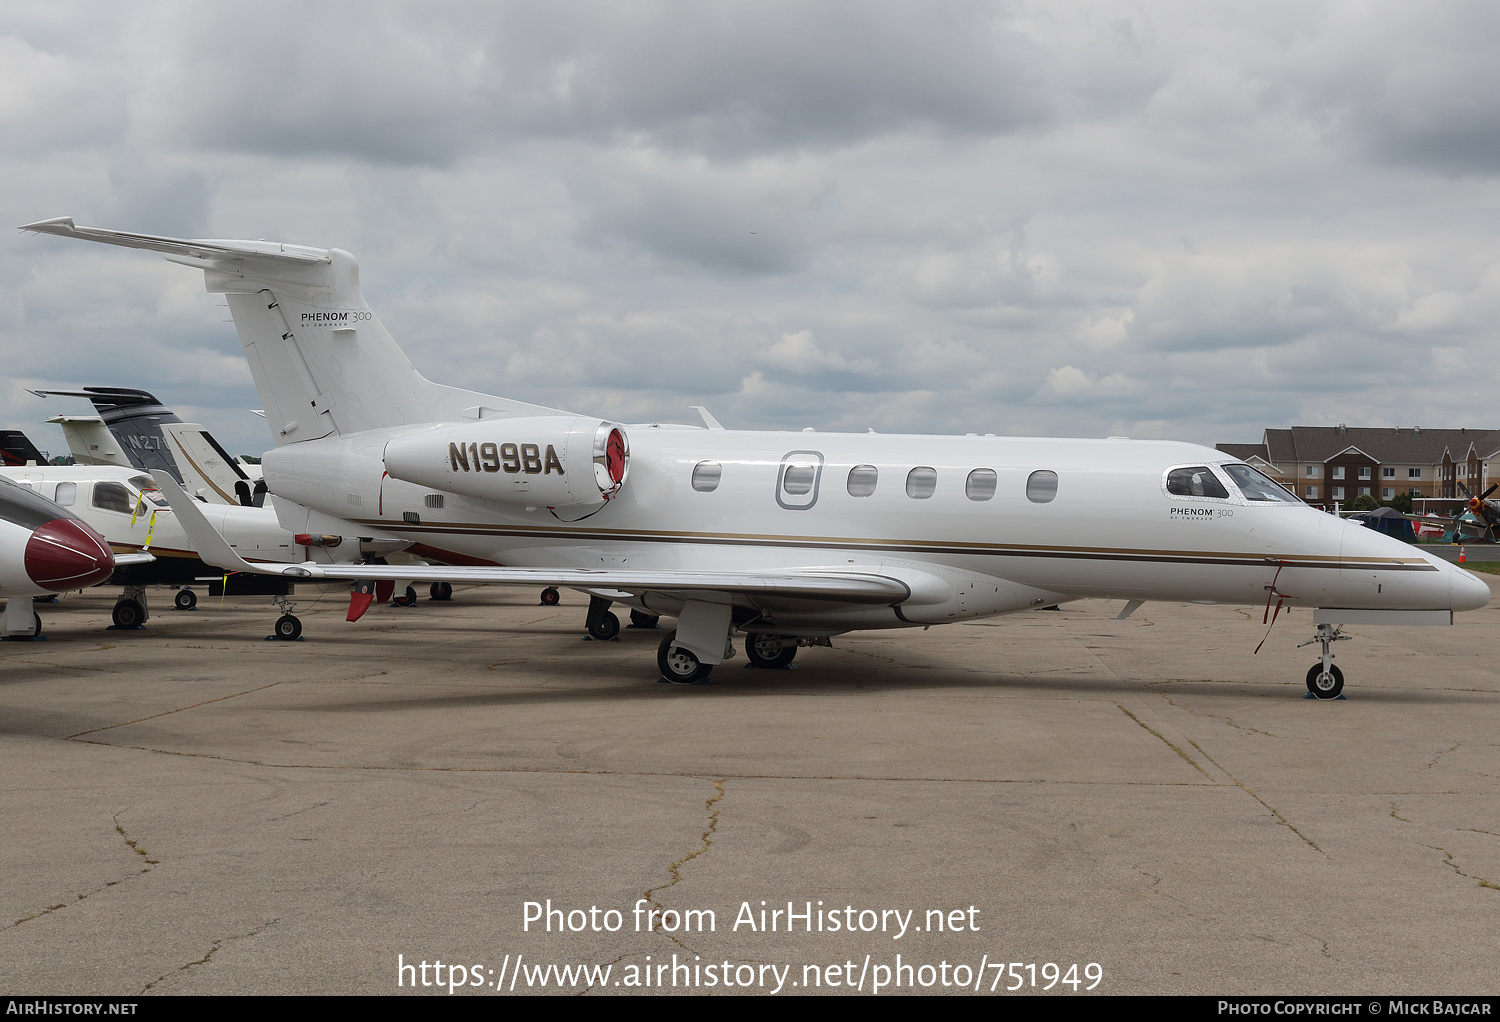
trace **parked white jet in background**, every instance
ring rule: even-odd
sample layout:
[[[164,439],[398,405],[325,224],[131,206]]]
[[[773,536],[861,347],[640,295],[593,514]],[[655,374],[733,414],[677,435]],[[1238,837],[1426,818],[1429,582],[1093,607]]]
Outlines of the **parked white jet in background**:
[[[262,461],[283,525],[294,531],[409,539],[456,568],[297,564],[270,570],[299,579],[424,579],[570,586],[594,595],[589,624],[607,633],[608,600],[679,619],[659,648],[658,664],[668,680],[697,681],[726,657],[733,632],[743,631],[752,663],[788,663],[798,648],[850,630],[930,625],[1095,597],[1123,598],[1127,614],[1147,600],[1312,607],[1324,655],[1306,676],[1312,694],[1331,699],[1343,688],[1330,648],[1345,623],[1439,624],[1489,601],[1486,583],[1438,558],[1311,508],[1255,470],[1198,445],[1153,441],[817,434],[623,426],[588,416],[434,384],[417,373],[361,297],[358,263],[348,252],[253,241],[191,241],[84,228],[64,218],[27,225],[26,230],[163,252],[169,261],[204,270],[208,291],[225,294],[277,445]],[[239,570],[256,571],[215,535],[197,505],[160,473],[159,481],[206,560]]]
[[[32,597],[90,587],[107,579],[115,570],[115,559],[103,538],[75,516],[27,488],[0,477],[0,596],[7,599],[5,611],[0,618],[0,634],[8,638],[36,636],[42,626],[32,607]]]
[[[282,613],[273,631],[278,638],[295,639],[301,632],[300,622],[292,615],[291,588],[286,579],[268,579],[259,573],[222,582],[223,572],[203,561],[151,477],[135,469],[99,465],[79,466],[32,465],[0,468],[0,480],[14,483],[55,505],[59,516],[81,520],[93,533],[103,537],[119,563],[111,575],[87,584],[106,581],[124,588],[111,614],[116,628],[137,628],[149,618],[148,586],[169,586],[175,589],[174,604],[178,609],[191,610],[197,602],[192,586],[206,587],[212,595],[269,596]],[[341,536],[295,536],[281,527],[273,509],[194,502],[241,556],[257,563],[296,564],[313,557],[332,561],[339,552]],[[345,558],[358,559],[359,542],[351,540]]]

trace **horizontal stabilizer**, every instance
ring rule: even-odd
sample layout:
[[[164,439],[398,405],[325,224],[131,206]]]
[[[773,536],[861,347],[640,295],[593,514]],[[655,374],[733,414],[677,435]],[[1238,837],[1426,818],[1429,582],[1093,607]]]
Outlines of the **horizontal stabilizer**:
[[[567,587],[577,589],[609,589],[632,593],[676,593],[713,592],[884,605],[900,603],[909,598],[910,588],[902,581],[885,575],[852,571],[809,569],[771,573],[542,568],[359,565],[328,565],[311,562],[273,567],[248,562],[241,558],[212,526],[194,501],[164,472],[152,473],[202,560],[226,570],[276,575],[299,580],[382,580]]]
[[[77,226],[71,217],[60,217],[20,226],[19,230],[50,234],[130,248],[156,251],[171,256],[209,263],[230,259],[251,258],[302,265],[330,262],[329,250],[261,241],[225,240],[188,240]]]

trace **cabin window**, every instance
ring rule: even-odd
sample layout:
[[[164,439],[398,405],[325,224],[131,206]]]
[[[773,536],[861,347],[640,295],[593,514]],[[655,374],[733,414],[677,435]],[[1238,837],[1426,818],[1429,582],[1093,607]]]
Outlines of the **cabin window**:
[[[987,501],[993,498],[997,488],[998,478],[994,470],[985,468],[973,470],[967,477],[965,490],[967,498],[973,501]]]
[[[878,481],[878,471],[876,467],[871,465],[858,465],[850,470],[847,482],[847,492],[854,497],[869,497],[875,493]]]
[[[1036,470],[1027,478],[1026,493],[1028,500],[1035,503],[1047,503],[1052,501],[1056,496],[1058,485],[1058,476],[1056,472],[1049,470]]]
[[[712,492],[716,490],[720,483],[722,475],[722,464],[715,461],[703,461],[696,464],[692,472],[691,483],[693,490],[700,492]]]
[[[908,474],[906,485],[907,496],[914,499],[928,499],[934,494],[937,483],[937,473],[934,468],[922,466],[912,469]]]
[[[776,500],[781,507],[791,510],[807,510],[816,503],[823,460],[821,453],[810,451],[793,451],[783,457],[777,479]]]
[[[1223,498],[1229,497],[1228,491],[1207,466],[1195,466],[1170,470],[1167,479],[1167,489],[1170,495]]]
[[[58,484],[54,500],[59,506],[68,507],[73,505],[76,499],[77,487],[76,482],[64,482]]]
[[[129,490],[121,484],[107,481],[95,483],[93,488],[92,505],[96,508],[127,514],[131,514],[137,502]]]
[[[816,472],[814,467],[810,465],[788,465],[785,470],[783,478],[783,488],[785,493],[792,496],[804,496],[811,492],[815,481]]]

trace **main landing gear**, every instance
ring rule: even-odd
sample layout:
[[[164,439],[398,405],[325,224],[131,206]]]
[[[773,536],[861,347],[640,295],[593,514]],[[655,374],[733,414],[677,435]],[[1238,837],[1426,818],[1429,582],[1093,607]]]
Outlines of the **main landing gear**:
[[[141,628],[149,617],[149,609],[144,586],[127,586],[112,610],[112,630],[135,630]]]
[[[1340,696],[1344,683],[1343,675],[1340,669],[1331,662],[1334,658],[1331,649],[1332,642],[1348,640],[1351,636],[1342,635],[1338,625],[1324,623],[1318,625],[1316,636],[1300,644],[1297,648],[1317,643],[1321,644],[1322,652],[1321,660],[1310,668],[1306,676],[1306,686],[1311,696],[1320,699],[1333,699]]]
[[[187,611],[194,610],[198,601],[196,595],[191,588],[180,588],[175,593],[173,598],[174,608],[178,610]]]
[[[753,633],[746,636],[745,651],[752,667],[767,669],[782,669],[790,667],[797,652],[799,643],[796,637],[784,636],[762,633]]]
[[[674,630],[664,636],[658,648],[657,661],[663,679],[671,684],[693,685],[704,681],[709,677],[714,665],[701,663],[696,655],[684,647],[673,647],[678,632]],[[732,654],[732,643],[726,647],[726,657]]]
[[[544,606],[557,606],[560,602],[560,594],[558,589],[554,587],[548,587],[543,589],[540,595],[540,603]]]
[[[607,641],[617,638],[620,630],[619,618],[607,609],[611,606],[611,601],[595,596],[591,596],[589,609],[586,621],[586,627],[589,637],[597,641]]]
[[[283,596],[273,597],[273,603],[282,613],[275,623],[272,638],[283,641],[296,641],[302,635],[302,625],[299,619],[290,612],[295,609],[296,603]]]
[[[451,584],[447,582],[432,582],[429,588],[430,600],[434,602],[447,602],[452,600],[453,596],[453,590]]]

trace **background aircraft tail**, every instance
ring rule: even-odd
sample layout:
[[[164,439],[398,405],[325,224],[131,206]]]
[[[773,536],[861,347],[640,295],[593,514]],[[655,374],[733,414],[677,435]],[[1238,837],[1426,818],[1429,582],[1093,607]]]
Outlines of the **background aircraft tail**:
[[[0,463],[7,467],[17,467],[29,464],[42,465],[48,462],[21,430],[0,430]]]
[[[104,424],[117,441],[123,454],[132,466],[148,472],[158,469],[168,471],[180,482],[182,477],[162,430],[162,424],[181,422],[180,418],[148,392],[139,389],[106,387],[85,387],[79,390],[46,390],[34,389],[30,392],[40,397],[61,396],[84,398],[91,401]],[[75,448],[75,461],[82,463],[118,463],[114,460],[80,462],[79,453]],[[59,423],[68,435],[67,424]],[[69,436],[70,448],[73,444],[73,437]],[[102,446],[90,441],[89,446]]]
[[[560,410],[435,384],[419,374],[362,298],[358,263],[350,253],[259,241],[182,240],[76,226],[69,217],[29,224],[21,229],[164,253],[169,261],[204,270],[207,291],[225,294],[276,444],[424,423],[537,414],[567,414]]]

